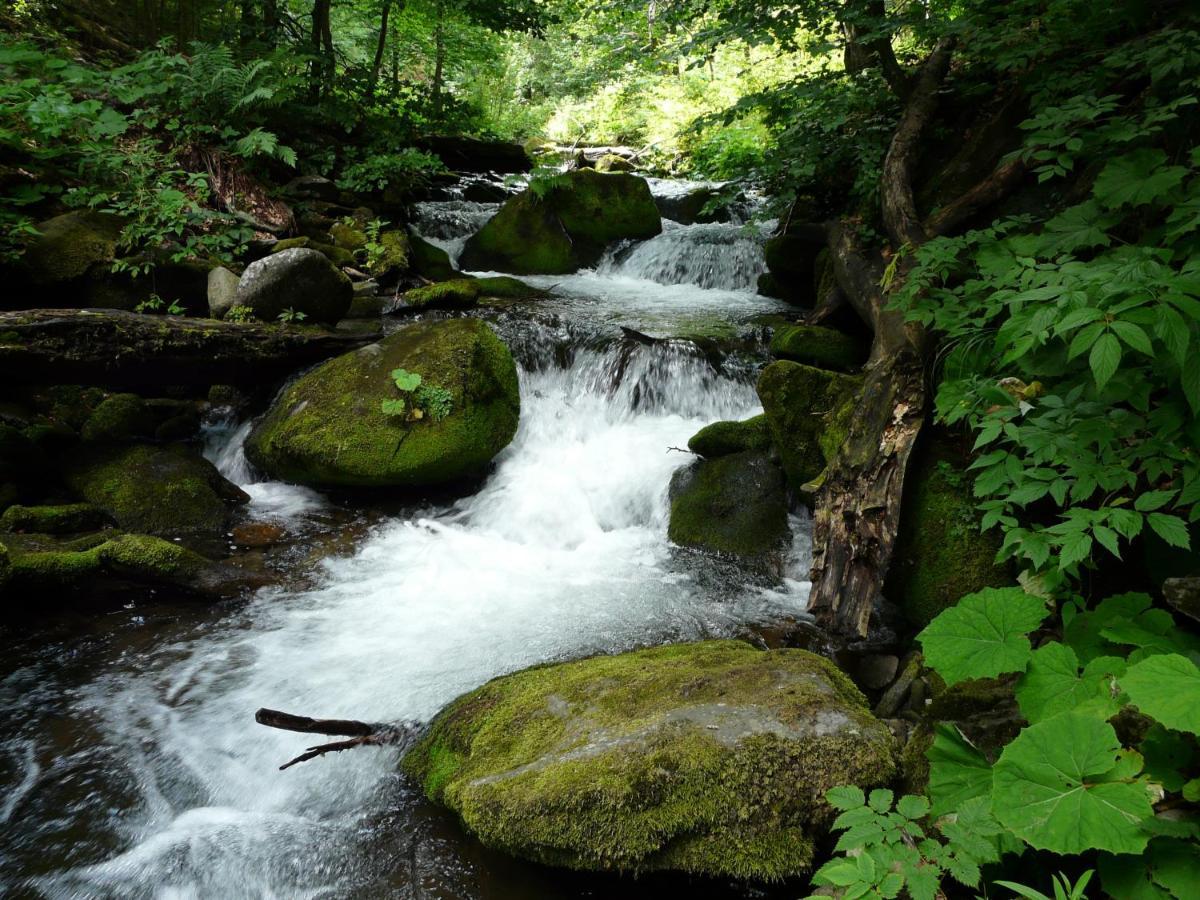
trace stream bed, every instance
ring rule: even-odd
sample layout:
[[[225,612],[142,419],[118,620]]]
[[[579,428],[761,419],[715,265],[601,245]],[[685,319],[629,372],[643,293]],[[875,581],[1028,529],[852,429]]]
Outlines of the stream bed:
[[[479,848],[398,773],[396,749],[371,748],[326,757],[280,773],[276,767],[316,741],[254,725],[253,712],[263,706],[319,717],[426,721],[454,697],[497,675],[542,662],[715,636],[759,635],[806,618],[809,527],[802,515],[793,517],[794,542],[784,579],[765,581],[667,542],[668,484],[690,436],[712,420],[745,418],[760,412],[753,384],[762,353],[756,322],[786,307],[751,292],[762,262],[756,234],[742,225],[669,225],[663,235],[637,246],[617,248],[593,271],[527,280],[551,291],[549,299],[481,312],[511,345],[521,370],[521,427],[485,482],[470,496],[420,504],[372,505],[370,498],[337,497],[258,479],[240,453],[250,423],[214,421],[208,435],[208,456],[251,494],[250,519],[279,522],[298,538],[280,564],[296,574],[244,601],[201,607],[167,597],[98,614],[61,616],[21,634],[0,636],[5,664],[0,688],[0,895],[23,897],[388,897],[485,898],[655,896],[681,887],[681,879],[584,877],[515,862]],[[495,210],[489,204],[425,204],[420,227],[452,251]],[[699,883],[685,888],[693,896],[767,896],[754,888]]]

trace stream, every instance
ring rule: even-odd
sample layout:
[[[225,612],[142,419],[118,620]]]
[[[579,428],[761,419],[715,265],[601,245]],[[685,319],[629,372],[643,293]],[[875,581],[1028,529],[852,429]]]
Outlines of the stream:
[[[207,455],[251,496],[249,519],[279,522],[301,537],[282,560],[296,575],[243,601],[203,607],[166,597],[96,615],[63,615],[30,632],[0,637],[6,664],[0,688],[0,895],[21,897],[302,898],[350,897],[485,898],[652,896],[679,889],[683,879],[586,877],[514,862],[480,848],[398,774],[397,749],[371,748],[326,757],[280,773],[275,768],[316,741],[254,725],[253,710],[265,706],[319,717],[426,721],[451,699],[497,675],[542,662],[709,636],[761,636],[807,616],[809,525],[802,512],[791,520],[794,540],[785,578],[768,581],[666,541],[671,472],[693,458],[681,449],[699,428],[718,419],[743,419],[760,412],[753,382],[763,355],[760,320],[787,307],[752,292],[762,265],[761,238],[746,224],[683,225],[667,222],[663,235],[638,245],[614,247],[594,271],[526,279],[551,291],[548,299],[481,312],[511,345],[521,370],[520,430],[479,490],[465,498],[361,510],[365,502],[258,479],[240,452],[251,423],[218,418],[208,427]],[[498,205],[452,200],[421,205],[416,225],[454,255]],[[757,889],[698,883],[686,889],[694,896],[768,896]]]

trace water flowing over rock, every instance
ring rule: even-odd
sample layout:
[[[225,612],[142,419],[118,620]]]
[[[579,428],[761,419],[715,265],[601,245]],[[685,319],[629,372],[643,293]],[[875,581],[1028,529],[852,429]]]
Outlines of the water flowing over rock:
[[[703,875],[772,880],[803,873],[812,861],[814,840],[832,815],[822,796],[832,786],[853,783],[869,787],[886,783],[895,771],[893,738],[886,727],[872,717],[860,692],[830,661],[801,650],[760,651],[735,640],[670,646],[531,669],[496,679],[451,703],[402,763],[430,797],[455,811],[484,844],[540,862],[582,869],[633,871],[672,869]]]
[[[734,291],[753,291],[759,276],[764,270],[762,239],[754,229],[736,225],[710,224],[683,227],[668,225],[659,236],[609,254],[601,263],[599,269],[600,274],[647,279],[665,285],[693,284],[701,288]]]

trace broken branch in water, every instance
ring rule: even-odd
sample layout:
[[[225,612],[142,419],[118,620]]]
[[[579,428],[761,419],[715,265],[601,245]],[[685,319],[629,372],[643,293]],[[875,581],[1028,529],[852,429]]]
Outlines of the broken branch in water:
[[[356,720],[318,719],[262,708],[255,713],[255,722],[269,727],[296,732],[350,737],[350,740],[332,742],[307,748],[305,752],[279,767],[281,771],[295,765],[324,755],[329,752],[338,752],[361,746],[408,746],[417,727],[412,723],[394,724],[372,724]]]

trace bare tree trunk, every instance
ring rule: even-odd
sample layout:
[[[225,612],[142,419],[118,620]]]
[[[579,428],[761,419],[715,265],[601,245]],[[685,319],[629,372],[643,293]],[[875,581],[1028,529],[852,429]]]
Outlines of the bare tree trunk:
[[[376,90],[385,57],[389,27],[389,19],[394,0],[383,0],[380,25],[368,89],[368,96],[373,96]]]
[[[334,54],[331,31],[330,16],[332,0],[314,0],[311,15],[311,28],[310,41],[313,58],[310,71],[310,98],[313,103],[318,102],[323,92],[328,90],[332,82],[334,63]]]
[[[433,79],[432,101],[434,121],[440,122],[442,116],[443,100],[443,87],[445,48],[444,41],[444,7],[443,0],[437,0],[436,7],[435,48],[435,67]]]
[[[277,47],[280,22],[277,0],[263,0],[263,34],[265,43],[272,48]]]

